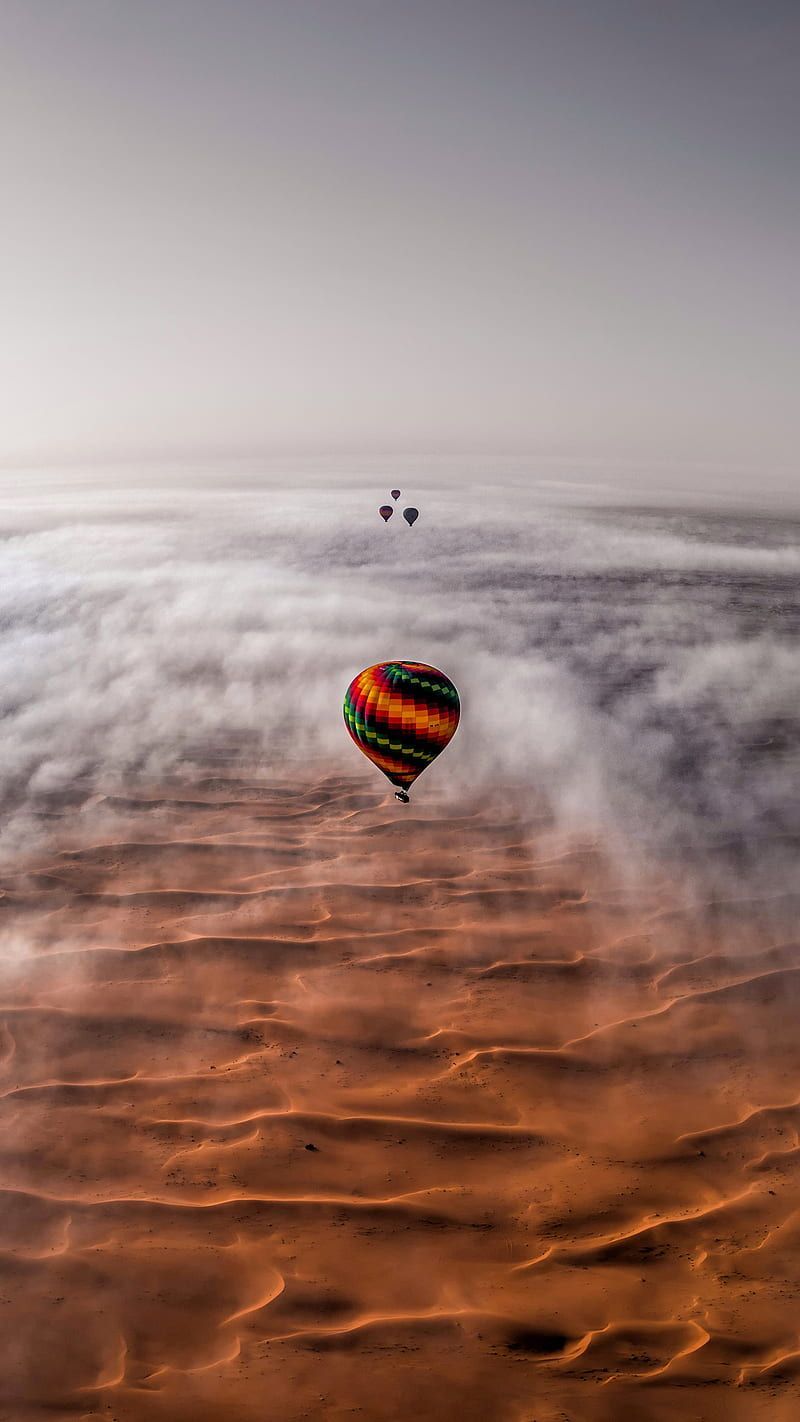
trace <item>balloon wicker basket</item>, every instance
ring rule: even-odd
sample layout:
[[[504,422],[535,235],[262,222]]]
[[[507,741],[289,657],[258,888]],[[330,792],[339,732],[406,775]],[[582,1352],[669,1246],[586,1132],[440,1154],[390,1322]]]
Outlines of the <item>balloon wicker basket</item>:
[[[410,803],[410,797],[407,791],[401,788],[395,791],[395,799],[405,804]]]

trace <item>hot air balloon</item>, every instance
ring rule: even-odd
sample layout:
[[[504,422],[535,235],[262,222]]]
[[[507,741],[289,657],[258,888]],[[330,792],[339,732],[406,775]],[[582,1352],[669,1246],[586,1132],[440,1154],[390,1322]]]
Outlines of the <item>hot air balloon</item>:
[[[396,501],[399,498],[401,491],[398,489],[393,489],[390,491],[392,499]]]
[[[382,505],[379,509],[379,514],[386,523],[392,515],[394,511],[393,507],[390,505]]]
[[[354,678],[345,694],[343,711],[347,730],[359,748],[398,789],[395,793],[398,800],[408,803],[408,788],[450,741],[458,726],[460,711],[459,695],[452,681],[442,672],[426,664],[417,662],[388,661],[368,667]]]
[[[409,526],[412,526],[419,517],[419,510],[413,507],[409,507],[403,510],[403,516]]]

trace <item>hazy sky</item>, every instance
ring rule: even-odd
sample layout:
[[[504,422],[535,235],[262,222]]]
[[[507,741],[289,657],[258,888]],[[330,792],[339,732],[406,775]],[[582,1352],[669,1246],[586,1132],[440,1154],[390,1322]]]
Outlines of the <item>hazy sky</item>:
[[[0,0],[0,321],[0,460],[330,452],[518,452],[532,456],[728,465],[762,472],[797,470],[800,5],[794,0],[278,0]]]

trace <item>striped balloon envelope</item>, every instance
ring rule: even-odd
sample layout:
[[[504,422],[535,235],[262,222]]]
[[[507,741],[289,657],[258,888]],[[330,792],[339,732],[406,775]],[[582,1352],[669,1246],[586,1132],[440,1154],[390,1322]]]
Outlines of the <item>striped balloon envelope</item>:
[[[349,734],[362,751],[393,784],[400,787],[396,797],[406,802],[408,788],[449,743],[458,726],[460,711],[459,693],[450,679],[438,669],[420,662],[388,661],[371,666],[358,674],[348,687],[344,700],[344,718]]]

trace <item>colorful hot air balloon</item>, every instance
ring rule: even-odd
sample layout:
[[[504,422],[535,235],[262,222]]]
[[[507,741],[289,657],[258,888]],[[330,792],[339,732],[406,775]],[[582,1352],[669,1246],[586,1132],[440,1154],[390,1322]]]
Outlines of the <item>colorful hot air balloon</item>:
[[[419,517],[419,510],[413,507],[409,507],[403,510],[403,516],[409,526],[412,526]]]
[[[401,491],[398,489],[392,489],[390,492],[392,497],[395,501],[399,498]]]
[[[350,735],[362,751],[398,789],[395,798],[408,803],[407,789],[448,744],[459,723],[460,705],[457,689],[444,673],[424,663],[389,661],[368,667],[353,679],[344,697],[344,719]]]
[[[379,509],[379,514],[386,523],[392,515],[394,511],[393,507],[390,505],[382,505]]]

